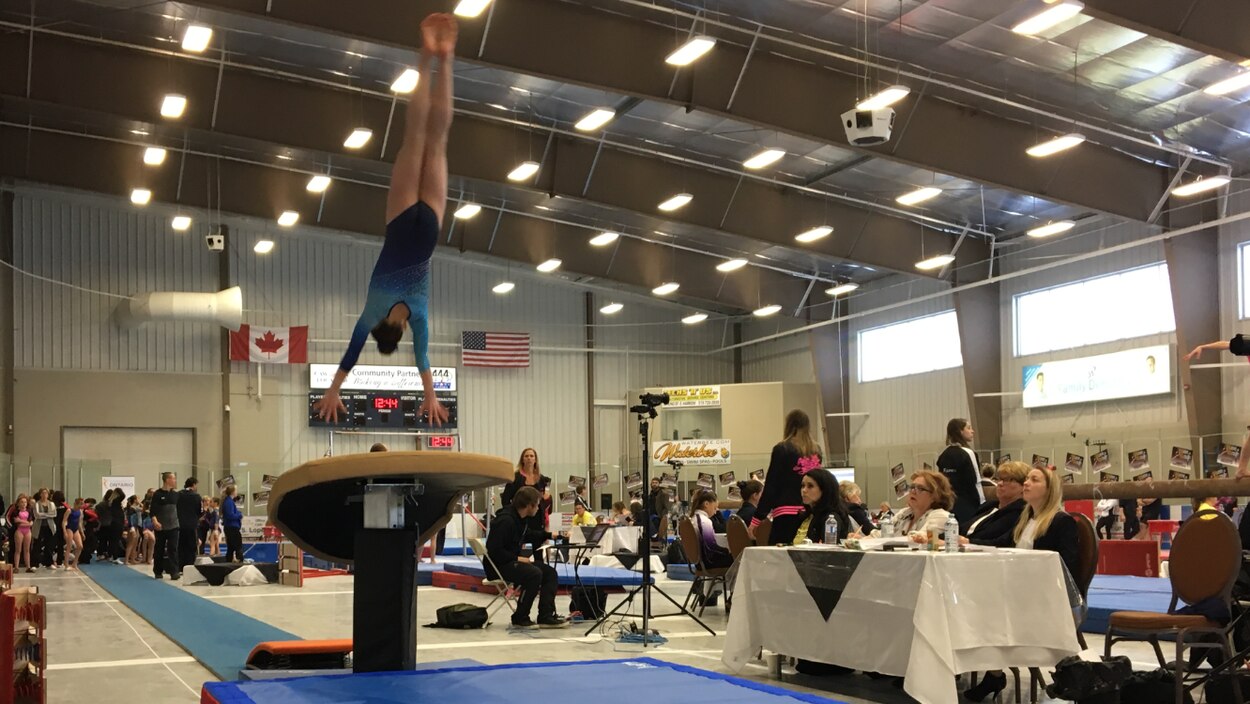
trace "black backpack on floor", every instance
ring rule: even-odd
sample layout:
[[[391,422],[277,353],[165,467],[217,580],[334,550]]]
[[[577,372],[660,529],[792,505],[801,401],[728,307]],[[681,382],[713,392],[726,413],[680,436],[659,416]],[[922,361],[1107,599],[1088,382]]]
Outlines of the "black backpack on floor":
[[[465,603],[461,603],[438,608],[436,614],[437,620],[435,624],[429,624],[429,627],[460,629],[475,629],[484,627],[488,620],[488,613],[485,608]]]
[[[607,594],[596,589],[583,587],[575,589],[571,595],[570,606],[570,613],[577,612],[581,614],[584,619],[600,619],[606,611]]]

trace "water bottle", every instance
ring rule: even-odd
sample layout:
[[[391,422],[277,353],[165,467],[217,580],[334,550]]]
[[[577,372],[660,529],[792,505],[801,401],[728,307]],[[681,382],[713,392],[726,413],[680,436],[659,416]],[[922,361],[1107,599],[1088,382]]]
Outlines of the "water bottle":
[[[957,518],[952,512],[948,517],[945,528],[945,551],[949,553],[959,552],[959,526]]]
[[[827,519],[825,524],[824,539],[824,543],[828,545],[838,545],[839,527],[837,517],[831,514]]]
[[[881,534],[883,538],[894,538],[894,525],[892,519],[888,514],[881,519],[879,525]]]

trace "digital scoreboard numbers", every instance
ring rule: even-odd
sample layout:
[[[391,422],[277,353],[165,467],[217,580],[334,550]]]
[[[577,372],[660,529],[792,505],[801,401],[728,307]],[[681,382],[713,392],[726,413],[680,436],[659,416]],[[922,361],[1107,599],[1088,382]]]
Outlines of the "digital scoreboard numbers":
[[[338,421],[333,424],[319,417],[315,406],[325,395],[324,391],[311,391],[308,397],[309,426],[345,429],[408,431],[414,432],[456,428],[458,419],[457,399],[455,394],[438,394],[439,400],[448,412],[448,420],[440,427],[434,427],[419,413],[423,394],[407,392],[363,391],[344,391],[340,393],[340,398],[347,410],[346,414],[340,413]]]

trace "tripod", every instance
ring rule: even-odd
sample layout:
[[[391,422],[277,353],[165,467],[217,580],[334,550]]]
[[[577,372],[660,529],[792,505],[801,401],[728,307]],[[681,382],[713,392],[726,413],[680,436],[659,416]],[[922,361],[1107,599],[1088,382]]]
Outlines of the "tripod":
[[[629,592],[621,602],[605,614],[585,632],[588,636],[619,611],[632,606],[635,596],[642,594],[642,630],[644,648],[652,639],[648,627],[651,616],[651,590],[656,591],[679,610],[670,614],[662,614],[656,617],[683,615],[687,616],[714,636],[716,632],[700,620],[682,604],[677,602],[657,585],[652,584],[651,562],[651,519],[653,511],[653,500],[650,491],[643,494],[645,522],[643,539],[640,548],[640,559],[642,563],[642,583]],[[649,486],[649,421],[657,416],[656,406],[668,403],[667,394],[643,394],[640,398],[642,405],[630,407],[630,412],[637,413],[642,453],[642,478],[644,490]],[[660,521],[667,520],[667,517],[660,516]]]

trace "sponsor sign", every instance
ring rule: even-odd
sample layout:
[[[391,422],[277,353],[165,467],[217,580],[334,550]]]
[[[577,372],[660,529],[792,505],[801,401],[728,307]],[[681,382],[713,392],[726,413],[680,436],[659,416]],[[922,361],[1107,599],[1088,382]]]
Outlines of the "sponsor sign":
[[[1025,408],[1047,407],[1101,400],[1147,396],[1170,393],[1172,389],[1171,356],[1169,345],[1159,345],[1088,357],[1048,362],[1024,367],[1022,374],[1023,404]]]
[[[720,395],[720,386],[715,385],[697,386],[665,388],[661,391],[669,394],[670,400],[666,407],[670,408],[697,407],[717,407],[721,406]]]
[[[425,391],[418,368],[414,366],[394,366],[358,365],[353,368],[342,385],[341,390],[410,391]],[[310,389],[329,389],[338,370],[338,364],[310,364]],[[436,392],[456,392],[456,368],[433,367],[431,371]]]
[[[731,441],[727,439],[693,439],[689,440],[674,440],[656,441],[652,443],[652,462],[664,463],[670,460],[679,460],[687,465],[726,465],[731,463]]]

